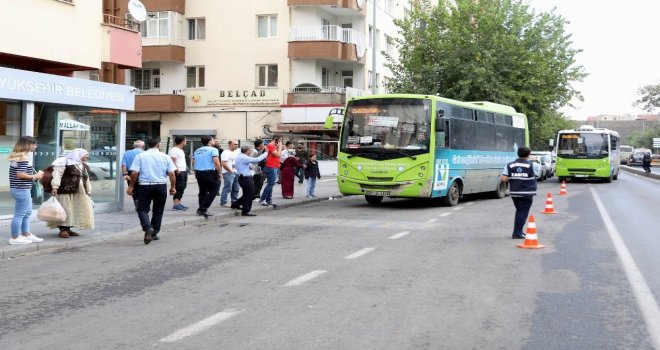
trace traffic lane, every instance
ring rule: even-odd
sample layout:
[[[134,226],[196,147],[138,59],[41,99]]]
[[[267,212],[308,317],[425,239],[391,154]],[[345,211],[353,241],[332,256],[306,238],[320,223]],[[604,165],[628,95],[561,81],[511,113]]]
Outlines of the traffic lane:
[[[660,238],[658,234],[660,226],[660,216],[657,215],[658,203],[660,196],[660,181],[628,173],[621,177],[620,182],[617,186],[599,188],[598,193],[607,209],[630,252],[652,291],[656,300],[660,300],[660,275],[657,268],[660,264],[660,255],[656,252],[660,251]]]
[[[296,215],[284,216],[287,211],[273,211],[270,217],[265,215],[249,219],[262,219],[262,222],[233,222],[215,227],[193,227],[174,234],[170,231],[163,231],[161,240],[144,247],[138,234],[131,240],[114,241],[103,245],[16,259],[2,266],[2,276],[15,276],[1,287],[1,295],[14,296],[1,301],[2,319],[13,326],[1,330],[4,345],[15,341],[38,349],[41,344],[69,345],[102,344],[112,343],[114,339],[124,339],[129,344],[149,343],[166,329],[174,329],[181,325],[159,309],[164,305],[172,305],[167,311],[177,310],[193,319],[223,305],[243,305],[239,302],[253,293],[264,294],[330,254],[334,257],[360,247],[360,237],[368,238],[372,229],[351,227],[340,236],[333,227],[322,227],[311,224],[299,226],[291,225]],[[20,331],[29,326],[37,326],[48,336],[48,340]],[[383,233],[394,234],[399,230],[378,228],[375,235],[384,237]],[[269,222],[282,217],[288,220],[287,226]],[[137,333],[130,330],[143,327],[144,322],[155,325]],[[105,330],[101,333],[89,334],[89,328]],[[21,285],[21,295],[15,295],[16,285]],[[310,241],[297,239],[305,236],[315,237]],[[63,328],[67,329],[66,334],[57,331]],[[416,223],[410,222],[405,225],[410,227]],[[195,299],[195,303],[190,303],[191,296]],[[317,212],[320,208],[308,208]],[[31,298],[20,298],[27,294]],[[217,295],[226,296],[219,300]]]
[[[567,184],[568,196],[554,196],[554,205],[559,214],[541,216],[542,222],[537,224],[540,238],[550,236],[551,249],[543,257],[544,281],[548,283],[567,287],[566,290],[541,293],[537,296],[536,307],[529,341],[524,348],[528,349],[585,348],[624,349],[652,349],[647,328],[628,281],[593,198],[591,187],[601,192],[624,186],[623,177],[610,184],[599,182],[571,182]]]
[[[540,275],[538,254],[529,254],[515,247],[510,235],[511,208],[510,200],[492,201],[467,206],[444,217],[439,216],[448,211],[438,211],[437,227],[425,230],[415,230],[400,239],[379,236],[362,246],[376,249],[351,261],[340,255],[322,267],[326,273],[307,283],[254,301],[257,305],[213,330],[180,341],[180,347],[197,348],[214,341],[221,348],[244,349],[286,349],[295,348],[316,349],[339,348],[352,349],[459,348],[496,343],[506,348],[519,348],[524,341],[526,332],[525,321],[533,313],[536,281]],[[500,221],[494,222],[482,214],[492,210]],[[350,199],[346,206],[350,208],[361,204],[362,199]],[[466,229],[465,222],[472,222],[472,227]],[[321,268],[314,264],[308,271]],[[351,228],[340,226],[337,231]]]

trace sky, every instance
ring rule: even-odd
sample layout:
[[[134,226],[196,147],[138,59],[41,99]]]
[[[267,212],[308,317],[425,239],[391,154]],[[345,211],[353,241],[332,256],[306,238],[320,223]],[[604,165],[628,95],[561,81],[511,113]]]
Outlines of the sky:
[[[576,63],[583,66],[589,75],[581,82],[573,83],[573,87],[582,93],[584,101],[573,101],[575,108],[562,108],[563,113],[573,119],[583,120],[590,116],[604,115],[641,114],[650,114],[632,105],[639,98],[638,89],[644,85],[660,84],[660,0],[531,0],[527,0],[528,5],[536,9],[546,11],[556,8],[555,12],[570,22],[565,28],[566,32],[572,34],[573,48],[584,50],[576,56]]]

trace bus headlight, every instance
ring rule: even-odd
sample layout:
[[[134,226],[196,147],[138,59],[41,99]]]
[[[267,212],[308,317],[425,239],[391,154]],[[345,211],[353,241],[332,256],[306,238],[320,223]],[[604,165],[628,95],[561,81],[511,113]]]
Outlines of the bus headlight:
[[[420,178],[425,176],[424,175],[423,173],[422,173],[420,173],[418,174]]]

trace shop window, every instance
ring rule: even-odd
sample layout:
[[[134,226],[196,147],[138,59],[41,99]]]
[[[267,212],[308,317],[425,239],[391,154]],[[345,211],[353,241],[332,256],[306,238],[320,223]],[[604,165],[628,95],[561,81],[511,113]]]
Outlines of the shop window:
[[[13,214],[14,208],[14,201],[10,193],[8,172],[9,166],[8,157],[15,144],[21,136],[21,103],[7,102],[0,100],[0,168],[5,170],[0,172],[0,215],[8,215]]]

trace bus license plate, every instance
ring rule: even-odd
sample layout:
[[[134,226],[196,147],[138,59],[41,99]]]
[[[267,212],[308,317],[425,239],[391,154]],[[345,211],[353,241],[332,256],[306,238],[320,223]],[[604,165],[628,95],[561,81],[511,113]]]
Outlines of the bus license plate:
[[[366,195],[373,196],[388,196],[391,194],[387,191],[366,191]]]
[[[578,177],[588,177],[588,175],[584,174],[576,174],[573,176]]]

